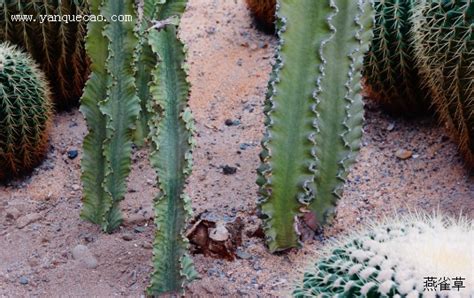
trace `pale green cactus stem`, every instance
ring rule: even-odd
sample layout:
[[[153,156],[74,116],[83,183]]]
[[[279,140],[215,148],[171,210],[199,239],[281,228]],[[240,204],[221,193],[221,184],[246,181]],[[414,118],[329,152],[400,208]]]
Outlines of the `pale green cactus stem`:
[[[148,295],[170,294],[182,292],[185,283],[190,281],[198,276],[188,252],[188,241],[184,235],[186,222],[192,213],[189,196],[184,192],[187,177],[191,174],[194,124],[188,102],[190,87],[187,77],[184,46],[178,37],[178,29],[179,19],[185,8],[187,1],[183,0],[160,1],[155,16],[156,20],[149,29],[148,38],[149,45],[158,62],[152,70],[152,81],[150,89],[151,98],[147,103],[149,115],[149,125],[152,150],[150,161],[157,174],[157,184],[160,192],[155,200],[155,222],[157,227],[153,249],[153,258],[154,270],[151,277],[151,283],[148,289]]]
[[[270,251],[277,251],[299,246],[296,222],[302,211],[312,212],[318,225],[322,225],[333,214],[337,199],[341,196],[343,182],[360,146],[363,117],[363,104],[360,92],[360,72],[363,54],[367,50],[371,35],[368,29],[372,22],[372,7],[369,1],[330,0],[318,1],[306,0],[302,1],[282,0],[277,4],[277,24],[280,41],[270,82],[265,106],[266,132],[262,142],[261,165],[258,169],[259,203],[264,219],[264,227]]]
[[[411,215],[372,224],[358,232],[354,232],[324,247],[319,261],[305,272],[302,281],[298,283],[293,293],[294,297],[418,297],[424,296],[431,297],[471,297],[474,293],[474,253],[474,232],[471,220],[464,219],[454,220],[438,216],[432,217],[417,215]],[[441,278],[449,278],[450,291],[442,290],[438,283]],[[463,278],[460,284],[466,288],[455,288],[455,278]],[[428,277],[433,277],[436,286],[424,284]]]
[[[132,136],[133,128],[139,112],[139,103],[136,93],[133,62],[133,54],[137,39],[134,33],[134,22],[121,22],[112,20],[112,15],[134,15],[133,1],[91,0],[89,4],[93,14],[103,14],[108,22],[90,22],[88,26],[88,33],[86,41],[86,49],[92,60],[92,74],[86,86],[82,101],[81,110],[85,116],[89,131],[84,141],[84,155],[82,161],[82,179],[84,187],[84,207],[81,214],[82,218],[100,225],[104,231],[111,232],[119,226],[122,220],[119,203],[123,199],[126,189],[126,179],[130,171]]]

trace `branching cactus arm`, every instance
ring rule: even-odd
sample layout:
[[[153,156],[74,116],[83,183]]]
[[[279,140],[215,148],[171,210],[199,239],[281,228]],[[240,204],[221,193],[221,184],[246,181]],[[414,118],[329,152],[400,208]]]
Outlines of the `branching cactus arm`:
[[[85,86],[84,93],[81,99],[81,111],[85,117],[89,131],[83,142],[82,173],[81,177],[83,185],[83,209],[81,213],[82,218],[96,224],[102,225],[106,214],[112,204],[111,199],[106,192],[103,186],[105,175],[106,160],[103,151],[103,143],[106,137],[106,117],[99,109],[98,102],[106,98],[106,87],[110,79],[107,74],[105,63],[108,55],[108,41],[102,34],[104,23],[100,22],[90,22],[88,25],[88,33],[86,39],[86,50],[91,60],[91,75]],[[90,0],[89,3],[92,14],[99,15],[102,0]]]
[[[311,202],[309,208],[320,225],[326,222],[333,213],[337,200],[342,194],[343,183],[347,176],[351,165],[355,162],[355,158],[359,149],[362,135],[363,113],[363,102],[360,93],[360,75],[363,53],[367,48],[367,42],[361,40],[363,32],[361,20],[364,16],[364,9],[369,9],[371,5],[366,5],[361,2],[348,0],[334,0],[338,12],[330,18],[330,25],[333,29],[333,36],[325,45],[322,50],[322,75],[318,78],[319,88],[316,94],[316,102],[315,111],[317,115],[315,139],[316,145],[315,153],[316,157],[315,191],[315,198]]]
[[[260,199],[259,203],[264,219],[264,226],[270,251],[276,251],[299,246],[296,219],[303,212],[312,212],[318,225],[324,223],[332,213],[337,199],[341,194],[342,184],[359,148],[362,131],[363,106],[360,94],[360,68],[370,35],[363,31],[363,27],[370,28],[371,18],[362,13],[373,5],[366,1],[301,1],[283,0],[279,2],[277,23],[280,42],[266,100],[266,131],[262,145],[263,149],[261,155],[262,164],[258,170],[258,179]]]
[[[187,73],[185,67],[185,56],[184,47],[177,35],[177,25],[169,24],[161,28],[151,28],[149,34],[149,43],[153,52],[157,57],[158,63],[152,73],[153,79],[150,91],[152,96],[148,106],[148,110],[151,116],[149,120],[150,136],[152,148],[151,162],[157,173],[158,179],[159,194],[155,201],[155,221],[157,228],[153,251],[154,270],[148,292],[151,295],[180,292],[185,282],[192,280],[197,276],[190,258],[187,253],[188,243],[184,235],[185,224],[191,212],[190,200],[184,191],[186,180],[191,173],[194,123],[188,104],[190,86],[187,80]],[[174,11],[180,15],[185,7],[187,1],[169,1],[159,6],[158,21],[163,21],[162,17],[170,17],[169,11]]]
[[[92,13],[102,14],[109,21],[105,22],[90,22],[86,45],[88,51],[91,55],[93,73],[87,84],[82,101],[82,110],[88,123],[89,133],[84,143],[83,174],[82,178],[84,185],[84,207],[82,217],[92,222],[100,224],[104,231],[111,232],[117,228],[122,221],[118,203],[123,199],[126,188],[126,179],[130,171],[132,134],[135,122],[139,112],[139,103],[136,94],[133,61],[133,53],[136,40],[133,22],[123,22],[113,21],[112,15],[134,15],[133,1],[107,1],[91,1],[91,7]]]

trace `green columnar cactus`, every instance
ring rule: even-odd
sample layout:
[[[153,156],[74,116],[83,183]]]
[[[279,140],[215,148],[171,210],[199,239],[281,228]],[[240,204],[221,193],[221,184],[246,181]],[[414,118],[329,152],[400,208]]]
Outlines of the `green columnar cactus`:
[[[363,104],[360,92],[360,72],[363,54],[368,45],[371,30],[366,30],[371,23],[371,4],[367,1],[312,1],[281,0],[277,10],[280,42],[266,100],[266,131],[262,144],[263,150],[260,155],[262,163],[258,170],[259,203],[264,219],[264,226],[270,251],[276,251],[298,246],[299,242],[295,221],[302,211],[311,212],[320,226],[333,214],[337,198],[341,195],[343,182],[360,146],[363,117]]]
[[[59,21],[59,19],[86,15],[89,11],[85,0],[55,1],[33,1],[5,0],[0,2],[0,41],[9,41],[26,49],[41,66],[50,83],[56,107],[62,109],[77,105],[82,94],[82,90],[89,73],[89,62],[84,49],[85,21],[75,21],[71,19]],[[12,18],[32,15],[32,20],[24,20],[12,19]],[[52,19],[47,19],[48,15]]]
[[[473,246],[474,233],[472,222],[464,220],[455,221],[439,217],[417,217],[411,216],[372,225],[368,230],[352,234],[342,240],[327,246],[319,261],[312,267],[304,273],[302,283],[297,285],[293,293],[293,297],[420,297],[424,294],[429,294],[434,297],[442,297],[460,294],[464,297],[472,297],[474,293],[474,261]],[[438,284],[441,278],[449,278],[450,291],[443,291]],[[455,289],[455,278],[465,278],[461,282],[466,288]],[[425,283],[430,276],[434,279],[434,286]]]
[[[30,170],[40,162],[47,153],[48,143],[48,129],[50,125],[52,113],[52,108],[49,89],[43,74],[28,55],[3,42],[0,46],[0,181],[9,178],[16,176]]]
[[[262,28],[265,31],[270,32],[274,32],[275,26],[275,20],[276,0],[246,0],[247,5],[255,19],[258,26]]]
[[[371,97],[378,102],[388,111],[394,114],[402,114],[406,116],[413,116],[427,111],[429,107],[427,92],[422,88],[415,61],[412,33],[412,17],[417,0],[389,0],[385,1],[375,1],[375,22],[373,30],[374,34],[373,40],[364,62],[364,75],[366,84]]]
[[[84,207],[81,214],[82,218],[100,225],[104,231],[111,232],[119,226],[122,220],[118,203],[123,199],[126,189],[126,178],[130,172],[132,136],[134,125],[140,109],[135,87],[133,60],[134,47],[137,43],[137,39],[134,33],[134,23],[113,21],[112,15],[134,15],[133,0],[120,1],[110,0],[105,1],[91,0],[89,4],[93,14],[102,14],[108,22],[90,22],[88,26],[88,34],[86,40],[86,49],[92,60],[92,74],[86,86],[82,101],[81,110],[85,116],[89,130],[83,145],[84,153],[82,164],[82,179],[84,187]]]
[[[421,74],[424,82],[432,91],[433,102],[442,121],[447,124],[453,136],[458,140],[461,153],[463,154],[468,165],[474,168],[474,35],[473,31],[474,21],[474,2],[463,0],[437,0],[420,2],[416,9],[417,13],[414,17],[415,44],[417,57],[419,61]]]
[[[190,88],[187,78],[184,47],[177,35],[178,18],[184,10],[187,0],[168,0],[160,3],[155,14],[156,22],[149,32],[148,38],[150,46],[158,61],[152,72],[153,80],[150,89],[151,99],[148,103],[150,136],[152,151],[150,160],[157,173],[160,193],[155,200],[155,221],[157,228],[153,251],[154,272],[151,277],[151,284],[148,289],[148,295],[157,295],[165,293],[176,293],[182,290],[184,283],[194,279],[197,275],[191,260],[187,253],[188,243],[184,235],[185,223],[191,212],[190,200],[184,191],[186,179],[190,174],[192,165],[192,156],[194,123],[188,104],[188,100]]]

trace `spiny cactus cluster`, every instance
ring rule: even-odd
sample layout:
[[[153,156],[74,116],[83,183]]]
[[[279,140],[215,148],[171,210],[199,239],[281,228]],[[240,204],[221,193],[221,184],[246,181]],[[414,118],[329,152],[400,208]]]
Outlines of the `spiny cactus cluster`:
[[[363,107],[360,82],[363,53],[367,50],[370,39],[371,7],[369,1],[339,0],[335,1],[293,0],[281,0],[278,7],[278,26],[280,42],[265,104],[266,130],[262,143],[261,165],[258,169],[259,205],[263,215],[267,242],[271,251],[277,251],[299,246],[298,223],[306,224],[315,230],[332,217],[337,199],[341,196],[343,183],[360,147],[362,133]],[[302,213],[310,214],[314,221],[302,223]]]
[[[416,53],[424,84],[432,90],[432,99],[442,122],[448,125],[452,135],[458,140],[460,151],[464,156],[467,164],[474,168],[474,35],[473,31],[474,25],[474,2],[463,0],[450,1],[442,0],[420,2],[417,6],[414,18],[414,28],[416,43]]]
[[[48,144],[48,130],[51,120],[52,108],[49,89],[42,73],[31,58],[26,54],[18,50],[13,46],[3,43],[0,47],[0,180],[17,176],[30,170],[42,160],[47,152]]]
[[[464,297],[472,297],[474,293],[474,256],[473,252],[474,242],[474,232],[472,223],[465,220],[455,220],[439,217],[409,216],[379,224],[374,224],[367,230],[356,233],[328,247],[322,258],[309,270],[304,273],[303,281],[297,285],[293,293],[294,297],[417,297],[423,295],[441,297],[446,294],[455,297],[460,294]],[[426,288],[425,282],[427,277],[434,277],[436,285],[440,278],[449,278],[450,284],[450,291],[444,291],[439,285]],[[456,289],[454,281],[463,277],[462,284],[465,288]]]
[[[86,30],[86,25],[84,21],[69,21],[41,19],[40,15],[44,17],[48,16],[56,18],[82,16],[88,13],[87,0],[74,0],[62,1],[58,0],[42,1],[3,0],[0,4],[0,41],[8,41],[28,51],[31,55],[40,65],[50,83],[52,93],[56,108],[61,109],[66,109],[77,105],[82,94],[82,90],[89,74],[89,63],[85,52],[84,41]],[[12,16],[30,16],[34,17],[31,21],[21,20],[12,20]]]
[[[387,0],[385,1],[374,1],[375,15],[375,23],[373,29],[373,40],[364,62],[364,77],[370,97],[380,103],[391,114],[416,115],[428,111],[429,103],[426,91],[421,88],[414,54],[412,17],[417,0]]]
[[[246,0],[247,5],[256,21],[257,25],[263,30],[267,32],[275,32],[275,18],[276,4],[276,0]]]

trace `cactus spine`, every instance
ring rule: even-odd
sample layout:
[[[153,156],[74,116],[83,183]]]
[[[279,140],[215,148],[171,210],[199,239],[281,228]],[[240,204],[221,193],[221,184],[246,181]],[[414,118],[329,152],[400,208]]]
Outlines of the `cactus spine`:
[[[295,220],[303,209],[314,214],[319,225],[323,223],[332,215],[337,198],[341,195],[343,182],[360,146],[363,117],[363,103],[360,93],[360,71],[363,54],[368,46],[370,34],[362,30],[362,26],[368,26],[371,22],[369,2],[349,1],[300,1],[284,0],[279,2],[277,10],[280,42],[266,100],[266,131],[262,144],[263,149],[260,155],[262,163],[258,170],[259,202],[263,216],[268,245],[271,251],[282,250],[299,245],[298,235],[295,229]]]
[[[187,252],[188,244],[187,240],[184,236],[185,223],[191,213],[190,199],[184,192],[186,178],[190,175],[192,164],[192,156],[194,124],[188,102],[190,88],[186,72],[184,47],[177,35],[178,26],[179,22],[177,18],[183,13],[187,0],[169,0],[159,3],[155,15],[157,22],[150,30],[148,37],[149,44],[158,61],[157,65],[152,69],[152,83],[150,89],[151,99],[148,103],[150,137],[152,148],[150,160],[157,173],[160,193],[155,200],[155,221],[157,228],[153,251],[154,270],[148,290],[148,295],[155,295],[180,292],[184,284],[198,276]]]
[[[456,0],[446,1],[434,0],[436,1],[422,1],[416,8],[417,13],[414,17],[416,51],[424,83],[431,89],[433,101],[441,120],[448,125],[451,133],[459,142],[460,151],[464,156],[467,164],[474,168],[474,35],[473,31],[474,21],[474,4],[471,0],[465,1]]]
[[[421,87],[414,55],[412,17],[417,0],[387,0],[385,1],[375,1],[375,22],[373,30],[374,36],[369,50],[365,58],[364,71],[365,80],[372,98],[379,102],[385,109],[394,114],[415,115],[427,111],[429,104],[426,93]]]
[[[9,41],[27,50],[36,61],[40,64],[50,83],[55,105],[58,109],[65,109],[77,105],[82,94],[82,90],[89,73],[89,62],[84,50],[85,21],[67,21],[41,20],[40,15],[60,18],[88,14],[86,0],[62,1],[34,1],[4,0],[0,5],[0,41]],[[16,21],[11,19],[18,15],[32,15],[35,21]]]
[[[48,129],[50,125],[52,113],[52,108],[49,89],[43,74],[28,55],[3,42],[0,46],[0,181],[9,178],[22,174],[30,170],[40,162],[47,153],[48,143]]]
[[[86,40],[86,48],[92,62],[92,74],[86,86],[82,101],[81,110],[85,116],[89,130],[83,145],[84,154],[82,162],[82,180],[84,187],[84,206],[81,214],[82,218],[100,225],[104,231],[111,232],[119,226],[121,222],[119,203],[123,198],[126,190],[126,178],[130,171],[130,160],[133,128],[139,112],[139,102],[136,94],[133,61],[134,46],[137,42],[133,22],[108,22],[89,22],[88,27],[88,34]],[[133,0],[116,1],[110,0],[103,1],[97,0],[91,0],[89,4],[92,14],[103,14],[107,20],[111,20],[112,15],[134,15]]]
[[[374,224],[364,231],[355,233],[326,247],[320,260],[312,267],[304,273],[302,283],[297,285],[293,293],[294,297],[417,297],[423,296],[442,297],[453,294],[457,297],[471,297],[474,293],[474,274],[472,270],[474,263],[474,257],[472,253],[474,234],[472,222],[465,220],[456,221],[441,217],[411,216],[385,222],[381,224]],[[424,290],[424,283],[427,277],[434,277],[437,284],[442,277],[449,278],[450,291],[444,291],[438,286]],[[466,288],[457,289],[453,287],[455,278],[465,278],[463,284]]]

